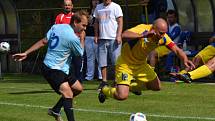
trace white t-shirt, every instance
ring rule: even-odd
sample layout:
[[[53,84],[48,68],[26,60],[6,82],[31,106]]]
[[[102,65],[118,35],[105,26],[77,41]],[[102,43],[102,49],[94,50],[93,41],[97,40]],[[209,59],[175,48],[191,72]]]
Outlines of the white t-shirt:
[[[115,39],[116,37],[117,32],[118,24],[116,19],[119,17],[123,16],[122,10],[120,6],[117,4],[113,2],[111,2],[108,6],[104,6],[104,4],[102,3],[97,5],[96,10],[95,8],[94,14],[93,16],[97,18],[99,22],[99,39]]]

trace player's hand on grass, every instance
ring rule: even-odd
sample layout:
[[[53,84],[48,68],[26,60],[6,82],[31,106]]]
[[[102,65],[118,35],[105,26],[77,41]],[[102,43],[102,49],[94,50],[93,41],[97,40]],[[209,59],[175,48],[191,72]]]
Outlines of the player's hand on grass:
[[[12,54],[12,58],[15,60],[13,61],[21,61],[27,58],[27,54],[25,53],[18,53],[13,55]]]

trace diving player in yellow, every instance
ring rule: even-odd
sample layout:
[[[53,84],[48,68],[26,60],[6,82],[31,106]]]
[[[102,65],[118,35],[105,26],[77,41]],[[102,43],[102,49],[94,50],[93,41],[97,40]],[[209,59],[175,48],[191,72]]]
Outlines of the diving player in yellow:
[[[196,55],[192,60],[195,66],[195,67],[199,67],[194,70],[190,69],[191,68],[186,68],[179,73],[170,73],[171,76],[176,77],[180,80],[182,80],[186,82],[186,83],[190,83],[193,80],[205,77],[211,74],[215,71],[215,33],[209,40],[209,41],[211,44],[207,46]]]
[[[116,83],[117,83],[116,87],[108,87],[106,84],[101,90],[98,97],[100,102],[103,103],[107,97],[111,97],[119,100],[123,100],[127,99],[129,94],[129,90],[133,92],[134,91],[140,91],[146,88],[151,90],[158,91],[161,89],[161,84],[159,79],[154,71],[151,66],[147,64],[147,55],[153,50],[160,45],[165,45],[171,50],[176,53],[184,63],[185,67],[192,68],[194,67],[193,62],[189,61],[185,53],[179,48],[175,44],[168,36],[166,33],[168,29],[167,28],[167,24],[165,20],[161,18],[157,18],[153,24],[154,25],[149,25],[141,24],[122,33],[122,39],[127,40],[123,45],[121,52],[121,54],[118,59],[116,65]],[[135,82],[131,81],[135,79]]]

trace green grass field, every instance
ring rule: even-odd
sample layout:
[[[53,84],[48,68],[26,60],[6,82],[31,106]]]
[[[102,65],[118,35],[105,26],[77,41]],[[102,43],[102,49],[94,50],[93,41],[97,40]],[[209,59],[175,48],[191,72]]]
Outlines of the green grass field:
[[[148,91],[143,91],[143,94],[140,96],[130,94],[128,99],[124,101],[117,101],[113,99],[109,99],[103,104],[98,103],[96,87],[97,89],[98,82],[94,81],[95,82],[84,82],[85,91],[81,94],[74,100],[74,104],[76,121],[129,121],[129,117],[131,113],[137,112],[141,112],[147,115],[147,121],[215,121],[215,85],[209,84],[200,83],[184,84],[179,84],[164,82],[162,84],[162,90],[158,92]],[[4,74],[4,80],[0,80],[0,121],[54,121],[54,119],[47,115],[47,109],[55,104],[59,97],[56,93],[54,93],[50,87],[46,82],[41,76],[24,74]],[[62,112],[63,119],[66,121],[65,113]]]

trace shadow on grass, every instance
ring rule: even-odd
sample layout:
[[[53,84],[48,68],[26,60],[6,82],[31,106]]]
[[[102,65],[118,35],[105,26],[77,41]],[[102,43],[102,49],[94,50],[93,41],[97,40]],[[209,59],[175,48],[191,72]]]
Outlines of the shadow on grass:
[[[27,94],[34,94],[47,93],[54,93],[54,91],[50,90],[45,90],[41,91],[31,91],[19,92],[7,93],[10,94],[20,95]]]

